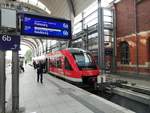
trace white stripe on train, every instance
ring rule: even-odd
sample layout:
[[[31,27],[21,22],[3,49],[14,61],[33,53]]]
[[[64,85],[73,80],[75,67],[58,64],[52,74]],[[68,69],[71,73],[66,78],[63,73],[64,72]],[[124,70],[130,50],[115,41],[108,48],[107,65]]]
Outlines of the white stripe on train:
[[[60,74],[53,72],[49,72],[55,75],[66,79],[71,81],[78,82],[82,82],[82,79],[80,78],[73,78]]]

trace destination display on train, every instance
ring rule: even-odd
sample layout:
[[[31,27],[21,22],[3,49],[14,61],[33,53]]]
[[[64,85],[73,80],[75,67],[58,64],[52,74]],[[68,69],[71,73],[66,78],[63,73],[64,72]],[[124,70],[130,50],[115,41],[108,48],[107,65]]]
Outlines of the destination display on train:
[[[39,16],[35,15],[28,14],[24,14],[22,15],[21,24],[21,35],[35,36],[46,37],[52,38],[67,39],[71,39],[71,22],[70,20],[66,20],[55,18]]]

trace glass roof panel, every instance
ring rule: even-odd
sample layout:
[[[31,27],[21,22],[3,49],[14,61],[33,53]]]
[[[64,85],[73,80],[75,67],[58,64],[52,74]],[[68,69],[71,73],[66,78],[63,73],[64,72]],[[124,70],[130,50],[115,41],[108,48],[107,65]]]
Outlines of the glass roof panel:
[[[51,14],[51,11],[47,8],[46,7],[45,11],[50,14]]]
[[[97,10],[98,7],[97,2],[96,0],[95,2],[94,2],[82,12],[84,12],[84,17],[88,16],[90,14],[96,10]]]
[[[38,1],[39,0],[29,0],[29,4],[36,5],[37,5]]]
[[[38,2],[38,7],[42,8],[40,9],[45,9],[46,6],[42,3],[39,1]]]
[[[41,9],[45,11],[49,14],[51,14],[51,12],[43,3],[38,0],[19,0],[17,1],[22,2],[30,4],[36,6],[34,7],[39,7]]]
[[[18,0],[18,1],[27,3],[29,1],[27,0]]]
[[[78,13],[78,17],[77,15],[74,20],[74,24],[75,24],[81,21],[82,19],[82,13],[80,13],[79,15]]]

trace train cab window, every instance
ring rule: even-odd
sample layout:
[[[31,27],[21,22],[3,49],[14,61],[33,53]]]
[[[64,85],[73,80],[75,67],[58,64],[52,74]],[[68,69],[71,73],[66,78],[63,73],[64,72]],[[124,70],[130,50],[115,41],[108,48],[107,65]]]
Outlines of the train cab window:
[[[72,70],[72,68],[68,60],[67,59],[66,57],[64,63],[65,61],[65,69],[68,70]]]
[[[92,56],[90,54],[86,53],[82,52],[84,53],[73,53],[73,57],[74,57],[77,64],[80,70],[87,69],[97,69],[97,67],[94,61],[93,60]]]
[[[49,60],[49,66],[52,67],[52,63],[50,59]]]

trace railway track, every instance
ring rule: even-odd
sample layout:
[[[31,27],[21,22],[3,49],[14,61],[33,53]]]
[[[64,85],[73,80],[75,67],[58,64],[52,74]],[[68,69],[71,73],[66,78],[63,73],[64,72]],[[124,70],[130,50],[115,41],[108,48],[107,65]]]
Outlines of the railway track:
[[[148,87],[143,86],[133,83],[128,83],[128,81],[117,80],[115,81],[111,81],[100,83],[97,84],[95,89],[100,93],[97,94],[101,94],[100,96],[104,97],[108,97],[110,98],[105,98],[120,105],[128,108],[138,113],[150,113],[150,88]],[[105,96],[105,95],[109,95],[110,96]]]
[[[98,83],[93,87],[86,85],[81,86],[79,87],[85,90],[95,94],[113,102],[120,105],[132,110],[136,112],[137,113],[150,113],[150,88],[148,87],[141,86],[134,83],[128,83],[128,81],[117,80],[115,81],[110,81],[102,83]]]
[[[128,81],[118,80],[113,81],[109,80],[110,81],[99,83],[95,83],[97,84],[90,86],[92,85],[82,84],[74,84],[74,83],[67,80],[65,80],[65,81],[77,86],[78,87],[83,89],[98,96],[102,97],[108,100],[120,105],[121,106],[125,107],[134,111],[137,113],[150,113],[150,88],[148,87],[141,86],[134,83],[128,83]],[[65,79],[60,78],[63,80]],[[56,77],[59,78],[61,77]]]

